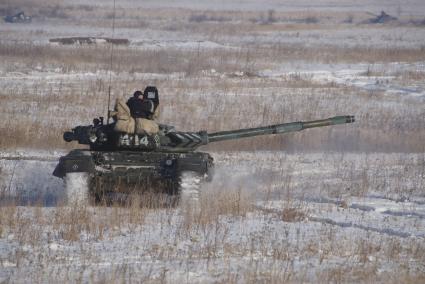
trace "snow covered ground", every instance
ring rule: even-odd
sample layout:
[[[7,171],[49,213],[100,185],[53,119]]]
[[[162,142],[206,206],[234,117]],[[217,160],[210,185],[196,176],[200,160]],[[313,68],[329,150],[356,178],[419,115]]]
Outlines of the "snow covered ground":
[[[104,44],[67,46],[49,43],[50,38],[78,36],[111,37],[112,1],[77,1],[55,5],[33,1],[14,0],[0,3],[0,14],[20,8],[34,17],[31,24],[0,24],[0,249],[0,283],[54,282],[247,283],[317,282],[366,282],[421,283],[425,281],[425,36],[424,31],[425,7],[423,1],[314,1],[191,1],[147,1],[117,0],[115,38],[129,38],[131,44],[114,48],[113,67],[110,71],[110,46]],[[216,167],[215,180],[203,185],[199,199],[201,209],[191,213],[183,207],[150,209],[133,206],[63,206],[66,195],[63,181],[51,175],[59,157],[78,145],[62,141],[62,132],[77,125],[88,125],[94,117],[106,114],[109,79],[112,83],[112,97],[126,97],[146,85],[157,85],[160,91],[161,122],[191,131],[205,129],[211,132],[293,121],[325,118],[336,115],[356,115],[356,123],[286,135],[227,142],[203,148],[214,156]],[[383,10],[399,19],[394,22],[374,25],[365,23]]]
[[[114,281],[118,279],[128,281],[148,280],[152,281],[227,282],[233,279],[244,282],[254,279],[261,281],[371,280],[396,279],[403,281],[420,277],[424,272],[425,233],[424,154],[346,153],[304,153],[290,154],[283,152],[213,152],[217,166],[216,180],[202,187],[201,198],[206,199],[202,211],[218,210],[217,215],[199,216],[189,221],[181,208],[152,210],[115,207],[111,208],[99,207],[67,208],[60,205],[64,193],[60,181],[50,176],[55,163],[50,161],[13,160],[1,160],[3,176],[8,176],[14,170],[14,178],[9,180],[11,190],[28,194],[17,207],[2,207],[2,236],[0,240],[1,278],[16,282],[31,278],[37,281],[53,280]],[[238,200],[228,201],[230,192],[238,192],[252,205],[238,212],[222,212],[220,207],[214,207],[214,199],[246,206]],[[21,206],[33,202],[38,206]],[[398,270],[398,276],[391,274],[394,269]],[[43,158],[54,157],[42,153]]]

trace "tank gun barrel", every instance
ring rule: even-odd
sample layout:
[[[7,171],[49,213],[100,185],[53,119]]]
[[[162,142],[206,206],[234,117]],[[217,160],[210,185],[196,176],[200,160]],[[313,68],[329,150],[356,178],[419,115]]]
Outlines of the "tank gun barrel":
[[[222,131],[208,134],[208,143],[221,141],[241,138],[248,137],[252,137],[262,135],[274,134],[278,134],[290,132],[299,131],[310,128],[321,127],[341,124],[352,123],[355,121],[354,116],[337,116],[326,119],[312,121],[284,123],[285,124],[279,124],[262,127],[243,129],[231,131]]]

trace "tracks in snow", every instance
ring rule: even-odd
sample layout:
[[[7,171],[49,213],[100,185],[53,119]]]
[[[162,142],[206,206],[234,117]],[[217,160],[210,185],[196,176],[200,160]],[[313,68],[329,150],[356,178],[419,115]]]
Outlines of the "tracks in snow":
[[[302,211],[307,216],[303,221],[317,222],[342,228],[351,228],[378,233],[385,235],[403,238],[413,237],[418,238],[425,238],[425,206],[414,202],[398,202],[383,198],[366,197],[362,198],[350,197],[348,203],[336,200],[325,198],[307,198],[293,201],[289,203],[281,200],[262,203],[257,208],[262,211],[282,215],[285,209],[294,209]]]
[[[200,205],[200,192],[202,180],[202,177],[198,174],[194,172],[182,172],[180,179],[180,206],[183,212],[188,213],[192,215],[195,214],[199,214],[200,210],[201,210]]]
[[[0,160],[4,160],[19,161],[49,161],[47,162],[54,161],[58,161],[59,159],[59,157],[55,157],[49,156],[51,157],[32,156],[22,156],[18,155],[10,156],[1,156],[0,154]]]

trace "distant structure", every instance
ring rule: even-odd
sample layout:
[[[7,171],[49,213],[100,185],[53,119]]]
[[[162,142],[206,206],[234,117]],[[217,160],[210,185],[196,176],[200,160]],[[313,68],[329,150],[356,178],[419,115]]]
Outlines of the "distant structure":
[[[110,38],[104,37],[65,37],[63,38],[55,38],[49,39],[50,44],[51,43],[56,43],[65,45],[80,44],[92,44],[109,43],[117,45],[127,45],[131,42],[127,39]]]
[[[369,23],[376,24],[381,24],[397,20],[397,18],[388,14],[383,11],[381,11],[381,14],[377,16],[376,17],[369,20]]]
[[[4,21],[8,23],[29,23],[32,21],[32,17],[28,16],[25,15],[24,12],[20,12],[14,15],[9,15],[4,18]]]

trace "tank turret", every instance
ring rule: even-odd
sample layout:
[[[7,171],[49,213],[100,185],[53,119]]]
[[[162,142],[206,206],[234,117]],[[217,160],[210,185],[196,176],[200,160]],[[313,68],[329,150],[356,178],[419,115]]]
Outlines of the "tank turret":
[[[91,150],[119,150],[142,151],[171,152],[175,151],[180,152],[189,152],[194,151],[199,147],[206,144],[228,140],[232,140],[263,135],[280,134],[314,128],[355,122],[354,116],[337,116],[326,119],[301,122],[294,122],[260,127],[208,133],[206,131],[192,132],[188,132],[176,131],[174,127],[166,125],[159,125],[160,131],[157,135],[143,135],[124,133],[118,133],[113,130],[112,124],[106,125],[100,124],[101,119],[89,126],[78,126],[71,131],[64,133],[64,140],[68,142],[77,141],[81,144],[89,145]]]

